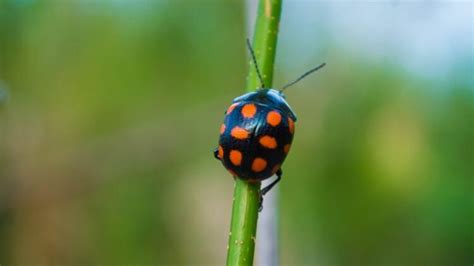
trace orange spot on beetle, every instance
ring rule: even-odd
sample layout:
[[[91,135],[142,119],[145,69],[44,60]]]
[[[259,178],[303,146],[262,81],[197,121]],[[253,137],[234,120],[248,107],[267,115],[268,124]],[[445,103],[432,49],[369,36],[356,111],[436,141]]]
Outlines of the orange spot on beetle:
[[[257,110],[255,104],[247,104],[242,108],[241,112],[244,118],[252,118],[255,114]]]
[[[288,144],[284,146],[284,152],[287,153],[288,153],[291,147],[291,146],[292,145]]]
[[[221,160],[222,159],[224,154],[224,150],[223,150],[222,146],[219,145],[218,150],[218,156]]]
[[[226,128],[225,124],[222,124],[220,128],[220,134],[223,134],[224,133]]]
[[[227,169],[230,174],[235,177],[239,176],[233,171],[234,170],[229,169]]]
[[[249,134],[250,133],[246,130],[242,128],[238,127],[234,127],[231,131],[231,136],[237,139],[241,139],[242,140],[248,138]]]
[[[288,122],[289,130],[291,134],[294,134],[294,121],[290,118],[288,118]]]
[[[266,160],[265,160],[261,158],[255,158],[252,164],[251,169],[255,172],[260,172],[264,170],[266,168],[267,164]]]
[[[229,157],[231,162],[236,166],[240,166],[242,159],[242,153],[240,151],[236,150],[231,150],[230,153]]]
[[[268,136],[264,136],[260,138],[259,142],[263,147],[271,149],[275,149],[277,146],[277,142],[274,137]]]
[[[235,108],[239,103],[235,103],[233,104],[227,109],[226,114],[229,115]]]
[[[275,174],[280,168],[280,165],[278,164],[273,167],[271,172],[273,173],[271,174]]]
[[[281,120],[281,116],[279,112],[275,111],[270,111],[267,115],[267,123],[271,125],[272,126],[278,126],[280,124]]]

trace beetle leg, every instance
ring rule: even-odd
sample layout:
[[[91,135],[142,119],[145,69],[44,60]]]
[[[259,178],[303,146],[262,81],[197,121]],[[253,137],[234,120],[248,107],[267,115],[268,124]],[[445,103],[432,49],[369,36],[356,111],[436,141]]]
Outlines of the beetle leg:
[[[213,153],[215,158],[218,160],[221,160],[218,155],[218,149],[216,148]]]
[[[276,172],[277,178],[277,179],[270,184],[265,187],[262,189],[261,190],[261,194],[264,195],[267,193],[280,181],[282,176],[282,172],[281,168]]]
[[[282,172],[281,168],[276,172],[277,178],[277,179],[273,181],[273,182],[262,189],[260,190],[259,194],[260,200],[259,207],[259,211],[260,213],[263,209],[263,196],[267,193],[280,181],[282,176]]]
[[[263,196],[260,190],[259,192],[259,205],[258,212],[261,212],[263,209]]]

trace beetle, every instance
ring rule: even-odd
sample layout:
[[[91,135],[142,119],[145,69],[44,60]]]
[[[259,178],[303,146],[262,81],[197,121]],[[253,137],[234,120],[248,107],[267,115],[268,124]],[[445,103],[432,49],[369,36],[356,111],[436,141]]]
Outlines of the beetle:
[[[281,167],[290,149],[294,134],[297,117],[287,102],[283,90],[295,84],[308,75],[325,66],[324,63],[306,72],[294,81],[287,84],[280,89],[266,88],[257,63],[255,54],[248,38],[247,43],[261,86],[256,91],[247,93],[235,98],[225,112],[224,121],[220,128],[219,146],[214,150],[214,157],[222,162],[225,168],[235,177],[251,182],[260,182],[276,174],[277,178],[271,184],[260,190],[260,210],[264,195],[270,191],[281,179],[282,171]]]

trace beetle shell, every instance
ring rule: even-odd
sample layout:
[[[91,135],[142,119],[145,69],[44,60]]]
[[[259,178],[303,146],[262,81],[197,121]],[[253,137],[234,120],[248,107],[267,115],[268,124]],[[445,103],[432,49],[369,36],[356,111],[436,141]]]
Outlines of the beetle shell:
[[[270,177],[279,170],[287,155],[290,149],[294,133],[294,125],[296,117],[289,106],[286,102],[282,93],[272,89],[262,89],[258,91],[246,94],[235,99],[232,105],[228,108],[221,128],[217,155],[227,170],[234,176],[251,181],[260,181]]]

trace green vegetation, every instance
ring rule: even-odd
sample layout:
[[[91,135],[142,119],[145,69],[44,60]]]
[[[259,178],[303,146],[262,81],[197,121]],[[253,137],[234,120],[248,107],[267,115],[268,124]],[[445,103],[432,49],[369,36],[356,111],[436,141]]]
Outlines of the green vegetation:
[[[0,90],[8,91],[8,100],[0,103],[0,265],[222,265],[226,258],[234,180],[211,154],[217,143],[224,110],[233,98],[244,92],[248,58],[245,47],[245,9],[240,1],[139,1],[112,1],[95,4],[90,1],[0,1]],[[460,71],[446,72],[438,78],[424,79],[386,61],[375,63],[354,50],[345,51],[331,41],[326,33],[303,26],[304,34],[316,34],[322,41],[298,57],[295,46],[301,40],[286,23],[281,23],[274,84],[283,84],[315,64],[326,60],[331,67],[286,91],[287,98],[298,116],[295,139],[284,169],[287,178],[280,184],[281,248],[281,265],[472,265],[472,230],[472,179],[474,155],[474,98],[471,77]],[[472,64],[472,56],[461,54],[454,67]]]

